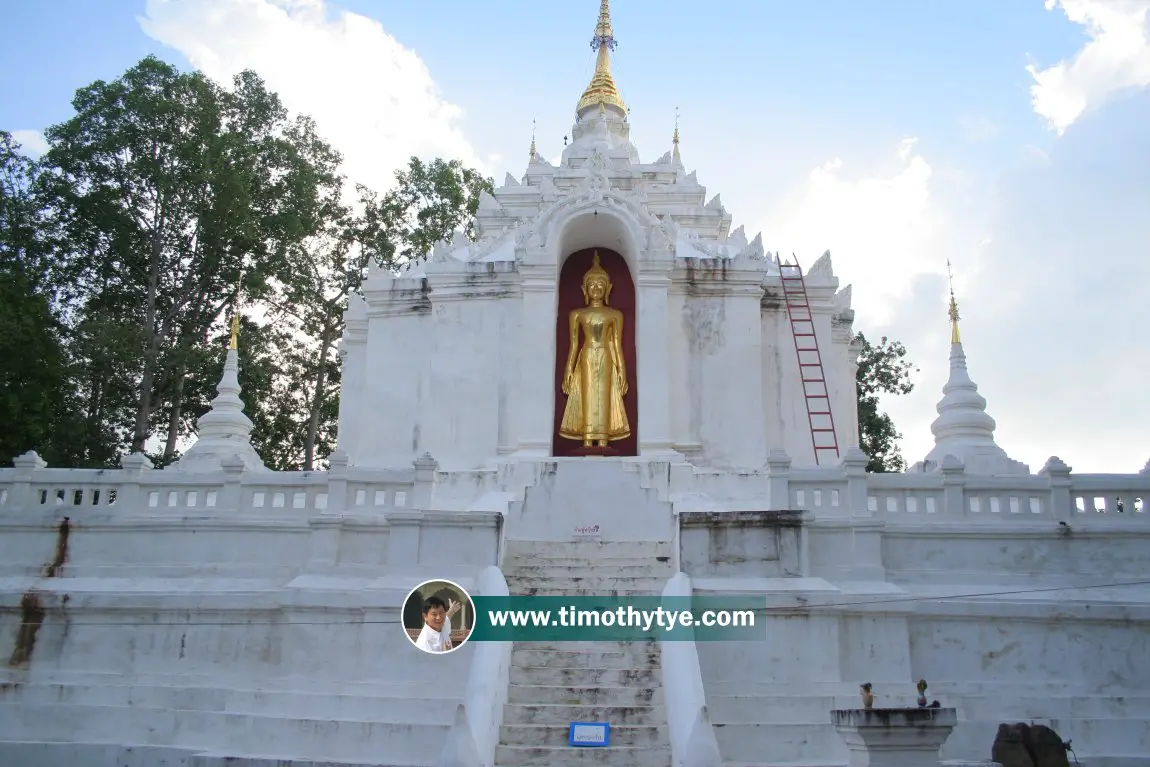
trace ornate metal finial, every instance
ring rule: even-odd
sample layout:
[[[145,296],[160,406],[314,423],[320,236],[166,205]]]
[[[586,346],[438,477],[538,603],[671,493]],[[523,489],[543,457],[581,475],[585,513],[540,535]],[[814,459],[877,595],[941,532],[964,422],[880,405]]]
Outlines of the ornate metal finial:
[[[679,125],[680,112],[678,105],[675,108],[675,115],[673,139],[673,143],[677,148],[680,140]]]
[[[953,275],[951,269],[951,264],[948,258],[947,262],[949,291],[950,295],[948,313],[952,325],[951,340],[952,344],[960,343],[959,322],[960,317],[953,287]]]
[[[537,124],[535,119],[533,117],[532,137],[529,152],[529,162],[534,162],[537,156],[536,141],[536,130]]]
[[[240,323],[242,282],[244,273],[241,269],[237,286],[234,303],[229,345],[228,349],[238,349],[238,338]]]
[[[597,22],[593,39],[590,44],[593,51],[598,52],[601,47],[606,47],[610,50],[615,50],[617,44],[613,37],[613,31],[611,25],[609,6],[609,0],[601,0],[599,16]]]
[[[598,19],[590,46],[597,54],[595,70],[591,81],[584,92],[577,106],[577,113],[581,113],[587,108],[597,104],[601,106],[608,105],[618,108],[626,117],[627,109],[613,80],[610,70],[610,58],[609,53],[617,47],[611,24],[608,0],[602,0]]]

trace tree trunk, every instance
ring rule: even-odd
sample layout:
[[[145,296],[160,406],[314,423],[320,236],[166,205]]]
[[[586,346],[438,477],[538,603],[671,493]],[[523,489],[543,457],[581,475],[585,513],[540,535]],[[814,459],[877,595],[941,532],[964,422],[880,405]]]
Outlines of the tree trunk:
[[[149,433],[149,424],[153,406],[152,388],[154,384],[155,370],[161,338],[156,328],[157,297],[160,272],[160,260],[162,249],[160,234],[163,228],[163,220],[161,216],[153,233],[152,254],[148,281],[146,305],[144,322],[148,340],[148,345],[144,356],[139,397],[132,441],[132,452],[143,452]]]
[[[330,323],[325,323],[321,336],[320,343],[319,362],[312,402],[305,447],[304,471],[312,471],[314,467],[314,455],[321,409],[324,399],[328,363],[326,356],[331,344],[332,329]]]
[[[167,438],[163,458],[165,466],[175,453],[179,434],[179,429],[182,406],[182,398],[187,370],[187,364],[185,360],[179,364],[173,393],[167,433]]]

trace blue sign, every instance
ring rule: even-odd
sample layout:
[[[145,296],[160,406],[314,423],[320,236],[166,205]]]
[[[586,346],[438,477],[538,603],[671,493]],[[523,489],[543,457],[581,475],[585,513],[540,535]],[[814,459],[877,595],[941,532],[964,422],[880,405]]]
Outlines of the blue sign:
[[[569,736],[569,745],[573,747],[605,747],[609,745],[609,723],[602,723],[571,722]]]

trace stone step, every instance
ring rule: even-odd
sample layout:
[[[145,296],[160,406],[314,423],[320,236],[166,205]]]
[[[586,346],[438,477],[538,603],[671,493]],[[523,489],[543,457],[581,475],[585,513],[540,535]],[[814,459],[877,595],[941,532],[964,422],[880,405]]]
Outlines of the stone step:
[[[555,747],[499,745],[496,750],[495,763],[498,767],[582,767],[586,765],[616,765],[630,767],[671,767],[670,746],[651,746],[633,747],[617,746],[602,748],[571,747],[566,745]]]
[[[603,686],[591,680],[592,684],[586,686],[576,685],[532,685],[512,683],[508,691],[508,704],[567,704],[590,705],[630,706],[641,705],[663,705],[664,701],[662,686]]]
[[[500,744],[515,746],[569,746],[569,722],[560,724],[504,724],[500,729]],[[666,725],[617,725],[611,724],[609,738],[611,745],[650,747],[669,744]]]
[[[660,662],[658,651],[640,651],[636,650],[616,651],[603,650],[593,651],[571,651],[524,649],[515,648],[512,654],[512,666],[551,666],[559,668],[608,669],[641,668],[657,668]]]
[[[0,702],[0,741],[60,741],[102,743],[147,743],[224,754],[289,754],[298,760],[370,762],[379,758],[379,743],[388,743],[387,758],[394,764],[419,764],[439,754],[450,725],[382,723],[363,720],[298,717],[274,717],[234,713],[110,706],[40,705]]]
[[[563,577],[597,574],[606,577],[638,577],[657,578],[665,583],[674,573],[674,568],[668,563],[655,562],[647,563],[637,563],[632,560],[575,560],[569,559],[543,560],[528,558],[521,560],[505,560],[501,569],[507,579],[526,576]]]
[[[531,541],[509,540],[505,542],[504,553],[505,558],[564,559],[627,559],[635,561],[658,561],[659,557],[671,557],[673,553],[673,542],[622,541],[618,542],[591,540],[561,541]]]
[[[0,742],[0,765],[11,767],[188,767],[192,765],[194,751],[160,746],[64,742],[15,741],[11,742]]]
[[[593,705],[587,704],[576,705],[568,704],[507,704],[504,708],[504,725],[525,725],[530,724],[567,726],[571,722],[609,722],[613,728],[617,725],[633,725],[659,726],[667,724],[667,715],[664,707],[647,705],[633,706],[602,704]]]
[[[401,764],[389,761],[381,764],[378,760],[352,762],[342,761],[303,759],[287,756],[255,755],[244,755],[240,756],[223,753],[210,752],[195,754],[188,763],[188,767],[429,767],[434,764],[434,760],[425,758],[418,761],[408,761]]]
[[[600,641],[579,640],[573,641],[524,641],[515,643],[514,650],[539,650],[553,652],[582,652],[586,653],[603,652],[630,652],[638,654],[660,653],[659,645],[655,640],[622,640]]]
[[[589,588],[581,586],[564,586],[553,581],[550,585],[536,586],[519,586],[509,583],[509,591],[512,596],[587,597],[600,597],[617,598],[659,596],[660,592],[643,587],[630,588],[625,586],[617,586],[594,588]],[[587,604],[580,604],[580,609],[590,609],[593,605]],[[616,608],[618,604],[604,604],[603,607]]]
[[[774,724],[821,724],[829,722],[830,711],[836,708],[855,707],[853,700],[838,701],[846,705],[837,705],[835,696],[744,696],[708,694],[706,700],[712,724],[754,724],[766,722]]]
[[[729,761],[723,761],[723,767],[848,767],[848,761],[844,760],[821,760],[810,759],[790,762],[773,762],[753,761],[749,762]]]
[[[825,724],[712,724],[720,752],[725,760],[755,764],[759,763],[796,762],[804,760],[847,762],[848,751],[829,722]]]
[[[57,572],[56,579],[78,578],[151,579],[167,580],[193,578],[271,581],[281,584],[299,572],[298,565],[285,565],[229,563],[152,564],[148,563],[79,563],[70,560]],[[0,565],[0,577],[43,577],[45,565],[15,564]]]
[[[42,667],[35,670],[36,684],[105,687],[131,687],[148,686],[195,690],[233,690],[247,692],[279,692],[305,696],[317,694],[409,699],[414,696],[423,699],[444,699],[458,702],[462,693],[452,688],[429,687],[422,681],[398,681],[393,679],[363,678],[350,679],[334,675],[322,678],[304,676],[258,679],[237,679],[234,674],[182,672],[178,673],[161,673],[150,671],[133,672],[129,677],[122,672],[76,671]],[[0,665],[0,684],[8,683],[18,689],[26,685],[27,674]]]
[[[584,571],[583,574],[560,578],[545,576],[515,574],[506,578],[510,589],[542,588],[553,587],[599,590],[620,589],[634,590],[641,589],[660,595],[667,579],[645,576],[615,576],[610,574]]]
[[[350,719],[380,722],[422,724],[450,724],[459,701],[457,697],[434,699],[416,697],[411,688],[388,695],[347,695],[302,691],[261,691],[221,688],[115,684],[91,685],[26,683],[20,686],[18,693],[9,696],[9,701],[32,705],[66,704],[88,706],[114,706],[225,712],[235,714],[249,713],[263,716],[302,717],[318,719]]]
[[[602,685],[606,688],[631,685],[648,687],[662,684],[662,672],[657,666],[631,667],[622,666],[610,668],[564,667],[557,665],[513,665],[510,670],[510,681],[513,686],[576,687],[592,685]]]

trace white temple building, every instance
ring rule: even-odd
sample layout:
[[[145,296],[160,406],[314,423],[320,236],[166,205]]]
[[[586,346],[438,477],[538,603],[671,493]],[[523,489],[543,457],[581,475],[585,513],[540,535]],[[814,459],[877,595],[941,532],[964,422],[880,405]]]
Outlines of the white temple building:
[[[0,765],[23,767],[354,765],[493,767],[593,764],[650,767],[829,767],[896,763],[881,755],[918,749],[918,764],[988,760],[1000,723],[1051,725],[1088,767],[1148,767],[1150,745],[1150,465],[1137,475],[1079,475],[1054,456],[1035,474],[997,444],[986,400],[969,376],[952,295],[950,377],[938,406],[934,449],[906,474],[869,474],[858,442],[851,286],[840,286],[827,253],[802,270],[763,250],[683,164],[677,130],[668,151],[651,163],[641,161],[609,62],[614,39],[606,0],[595,29],[596,65],[559,165],[549,165],[532,147],[527,169],[481,200],[474,243],[460,233],[396,275],[375,269],[347,310],[338,447],[326,472],[269,472],[250,445],[231,349],[212,411],[199,421],[200,441],[162,472],[134,454],[117,470],[55,470],[29,452],[0,474]],[[470,642],[444,657],[415,650],[399,626],[403,599],[417,583],[451,580],[475,594],[735,594],[763,600],[764,641],[549,645]],[[571,721],[612,722],[610,748],[572,749],[566,736]],[[921,678],[940,708],[917,710],[915,683]],[[871,683],[879,713],[860,710],[863,683]]]

